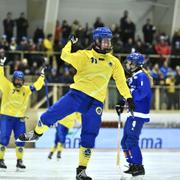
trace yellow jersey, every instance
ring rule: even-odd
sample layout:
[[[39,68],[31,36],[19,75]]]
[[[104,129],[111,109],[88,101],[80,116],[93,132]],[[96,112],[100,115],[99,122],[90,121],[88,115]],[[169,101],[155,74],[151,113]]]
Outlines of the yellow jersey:
[[[127,85],[125,76],[123,68],[118,58],[117,58],[110,53],[103,54],[99,53],[97,53],[94,49],[88,50],[80,50],[76,52],[73,53],[71,52],[72,44],[70,40],[62,50],[61,57],[61,59],[70,64],[78,71],[74,77],[74,82],[70,87],[77,90],[81,91],[90,96],[102,102],[104,102],[106,96],[108,84],[111,77],[115,80],[118,90],[123,97],[127,99],[132,97],[130,93],[130,91]]]
[[[81,123],[82,119],[81,121],[81,114],[78,112],[74,112],[76,113],[73,113],[67,116],[66,117],[59,121],[57,122],[68,128],[73,128],[76,122],[77,122]]]
[[[30,86],[24,85],[20,88],[16,88],[13,84],[13,83],[8,80],[4,75],[4,71],[3,66],[0,66],[0,91],[2,92],[1,111],[0,109],[1,114],[2,114],[15,117],[24,117],[26,109],[27,109],[29,98],[32,93]],[[34,83],[32,87],[36,89],[37,91],[41,89],[44,84],[44,77],[42,76],[41,75],[35,83]]]

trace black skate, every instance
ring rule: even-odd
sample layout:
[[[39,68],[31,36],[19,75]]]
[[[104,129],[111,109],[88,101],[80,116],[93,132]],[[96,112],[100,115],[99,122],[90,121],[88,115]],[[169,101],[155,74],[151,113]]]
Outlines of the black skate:
[[[34,142],[38,140],[40,136],[43,136],[38,134],[34,131],[31,131],[20,135],[18,139],[15,141],[28,142]]]
[[[48,156],[48,159],[52,159],[53,153],[54,152],[50,152]]]
[[[129,164],[128,168],[130,168],[125,171],[123,172],[127,174],[132,174],[132,170],[133,164]]]
[[[7,167],[4,162],[4,159],[0,159],[0,169],[7,169]]]
[[[145,170],[143,165],[137,165],[133,164],[131,169],[132,171],[132,176],[146,175],[145,174]]]
[[[76,180],[92,180],[92,178],[88,176],[87,177],[85,170],[87,169],[80,167],[79,166],[76,170]]]
[[[17,159],[17,162],[16,166],[17,170],[23,170],[27,167],[23,164],[23,162],[20,158],[18,161]]]
[[[61,159],[61,151],[58,151],[57,154],[57,159]]]

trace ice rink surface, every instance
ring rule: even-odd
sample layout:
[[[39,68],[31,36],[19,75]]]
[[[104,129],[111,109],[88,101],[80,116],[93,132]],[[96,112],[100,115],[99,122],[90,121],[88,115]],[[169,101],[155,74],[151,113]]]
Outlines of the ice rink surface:
[[[180,180],[180,150],[143,150],[144,162],[146,174],[143,178],[133,178],[129,175],[123,175],[122,171],[126,169],[125,164],[125,160],[121,152],[121,166],[119,167],[116,166],[116,150],[95,150],[93,154],[87,170],[87,174],[93,178],[93,180],[127,180],[131,179],[156,180]],[[56,160],[56,154],[51,161],[47,159],[49,149],[26,149],[24,157],[24,163],[28,168],[23,172],[16,172],[16,167],[15,149],[7,149],[6,155],[5,162],[8,168],[5,172],[0,171],[0,179],[13,180],[47,180],[51,179],[58,180],[75,180],[75,172],[78,162],[78,150],[71,149],[64,150],[61,161]]]

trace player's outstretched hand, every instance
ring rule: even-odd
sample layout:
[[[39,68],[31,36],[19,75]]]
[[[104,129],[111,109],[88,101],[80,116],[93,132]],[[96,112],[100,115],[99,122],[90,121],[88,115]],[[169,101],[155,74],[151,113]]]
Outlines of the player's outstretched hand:
[[[0,60],[0,65],[3,66],[4,66],[5,60],[6,62],[6,57],[2,58]]]
[[[70,35],[70,38],[69,38],[72,43],[73,44],[77,43],[78,39],[75,35]]]

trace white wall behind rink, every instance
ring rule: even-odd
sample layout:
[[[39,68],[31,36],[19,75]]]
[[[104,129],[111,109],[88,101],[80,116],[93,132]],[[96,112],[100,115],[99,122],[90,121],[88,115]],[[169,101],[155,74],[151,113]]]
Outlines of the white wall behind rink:
[[[150,117],[150,122],[155,123],[168,123],[179,122],[180,124],[180,112],[175,112],[172,111],[168,112],[151,112],[150,115],[151,119]],[[102,119],[104,121],[118,121],[118,117],[116,113],[114,112],[103,112]],[[126,113],[122,113],[121,119],[123,120],[121,121],[125,121],[127,116]]]

